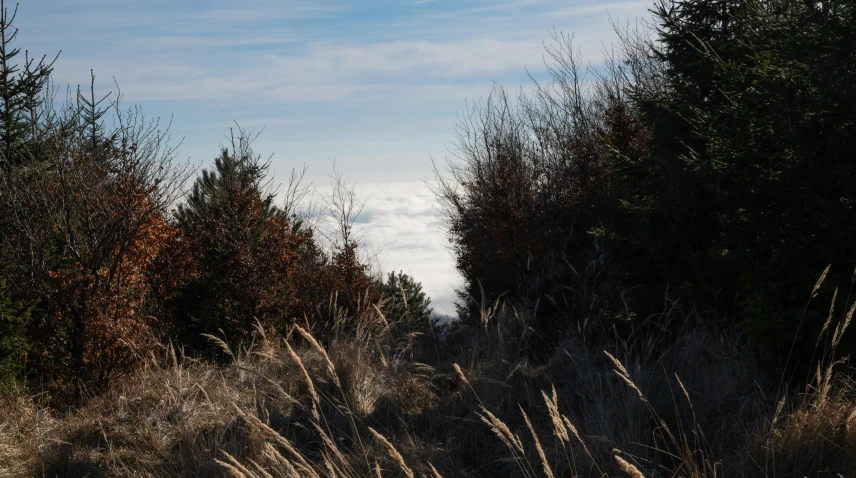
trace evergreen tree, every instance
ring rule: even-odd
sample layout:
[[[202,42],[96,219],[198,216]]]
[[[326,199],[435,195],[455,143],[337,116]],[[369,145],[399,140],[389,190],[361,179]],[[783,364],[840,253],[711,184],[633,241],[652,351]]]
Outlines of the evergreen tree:
[[[408,330],[424,331],[437,324],[433,316],[433,311],[430,298],[424,293],[421,283],[417,282],[410,276],[401,272],[396,273],[390,272],[385,281],[378,284],[383,300],[383,309],[386,319],[391,323],[402,324]]]
[[[281,213],[273,203],[274,195],[263,190],[269,164],[260,162],[249,149],[231,152],[224,147],[219,157],[215,158],[213,170],[204,170],[193,186],[185,204],[180,205],[178,209],[178,220],[183,225],[202,221],[208,218],[215,217],[227,223],[239,221],[246,217],[249,210],[258,207],[260,213],[259,220],[270,220]]]
[[[78,85],[76,100],[76,112],[75,116],[76,122],[73,127],[77,128],[92,156],[104,159],[114,153],[118,142],[119,132],[115,131],[108,133],[105,128],[104,118],[111,110],[115,103],[108,101],[112,93],[107,94],[99,99],[95,94],[95,76],[94,71],[90,69],[90,82],[89,95],[84,94]]]
[[[24,51],[24,63],[19,63],[21,50],[13,46],[19,30],[13,25],[17,12],[17,5],[10,15],[4,1],[0,0],[0,187],[8,184],[7,177],[12,168],[27,161],[27,145],[31,146],[39,128],[37,112],[44,99],[41,94],[50,77],[54,60],[49,62],[45,56],[37,63]],[[28,309],[22,305],[24,301],[0,279],[0,382],[20,379],[26,347],[25,328],[29,320]],[[10,219],[10,191],[0,190],[0,238],[5,238],[16,230]],[[0,244],[0,278],[10,277],[13,267],[6,262],[8,241],[2,240]]]
[[[45,55],[37,62],[26,53],[22,64],[17,63],[21,50],[12,45],[19,31],[13,25],[17,12],[17,4],[10,16],[4,1],[0,0],[0,154],[0,165],[6,167],[20,163],[25,160],[20,146],[33,136],[38,120],[36,111],[42,101],[41,94],[50,77],[54,63],[59,54],[50,62]]]
[[[249,339],[257,320],[267,325],[283,325],[282,321],[302,312],[299,294],[294,279],[298,273],[302,246],[311,241],[311,233],[297,229],[293,221],[274,205],[275,196],[266,189],[266,177],[269,164],[253,153],[248,136],[241,132],[230,150],[224,148],[216,159],[212,170],[204,170],[193,186],[185,204],[178,206],[177,217],[190,259],[189,272],[177,294],[167,306],[173,316],[176,337],[197,350],[210,350],[212,344],[200,334],[224,335],[234,345]]]
[[[652,153],[646,161],[624,164],[623,178],[631,193],[629,203],[635,225],[629,233],[608,235],[608,250],[626,286],[632,288],[633,305],[643,313],[661,304],[664,291],[689,303],[716,304],[719,310],[742,320],[771,364],[785,365],[793,338],[799,341],[794,360],[808,361],[817,336],[810,328],[823,323],[818,310],[801,319],[809,291],[827,264],[835,264],[827,284],[848,287],[856,259],[852,246],[856,237],[856,218],[852,203],[856,164],[856,62],[852,46],[856,40],[856,5],[846,0],[795,2],[784,0],[661,0],[654,11],[659,28],[653,53],[664,66],[663,87],[657,95],[641,89],[630,92],[649,135]]]

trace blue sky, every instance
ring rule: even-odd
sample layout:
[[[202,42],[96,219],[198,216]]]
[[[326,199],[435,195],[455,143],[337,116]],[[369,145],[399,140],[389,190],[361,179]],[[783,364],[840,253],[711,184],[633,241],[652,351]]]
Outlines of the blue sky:
[[[265,128],[255,146],[258,153],[273,154],[273,170],[279,178],[307,163],[310,180],[323,188],[332,159],[346,176],[358,182],[367,202],[364,235],[369,247],[383,249],[384,267],[412,273],[424,285],[441,312],[452,312],[452,287],[458,279],[436,222],[438,211],[422,181],[431,179],[431,160],[446,162],[458,112],[466,108],[466,101],[485,96],[495,82],[514,89],[528,85],[526,69],[536,77],[544,74],[543,45],[553,29],[572,34],[584,59],[595,64],[601,61],[603,48],[615,39],[608,18],[623,21],[644,15],[650,1],[528,0],[507,1],[383,0],[360,1],[246,0],[241,2],[216,0],[23,0],[16,23],[20,30],[17,46],[39,55],[63,50],[55,68],[55,80],[61,84],[88,83],[90,68],[95,70],[98,86],[106,91],[116,78],[127,104],[140,104],[149,117],[173,118],[172,131],[182,157],[203,165],[215,156],[235,120],[246,129]]]

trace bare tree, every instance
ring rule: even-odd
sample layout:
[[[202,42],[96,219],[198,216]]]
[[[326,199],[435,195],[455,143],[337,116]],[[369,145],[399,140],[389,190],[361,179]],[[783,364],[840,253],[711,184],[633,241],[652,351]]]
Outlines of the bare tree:
[[[358,232],[355,227],[356,220],[364,209],[366,202],[360,199],[357,193],[357,183],[349,180],[337,169],[335,162],[331,162],[333,171],[330,175],[329,190],[321,195],[321,209],[326,223],[320,232],[326,241],[330,251],[341,250],[349,244],[358,242]]]
[[[442,172],[435,164],[436,193],[446,215],[445,224],[459,269],[466,281],[460,292],[464,315],[477,315],[477,301],[483,293],[490,302],[508,293],[530,304],[549,297],[545,303],[561,305],[562,313],[583,314],[600,262],[600,250],[594,237],[587,233],[618,212],[622,192],[615,174],[615,155],[637,153],[625,149],[637,138],[625,138],[626,133],[639,134],[642,130],[629,128],[621,122],[633,121],[624,95],[630,80],[612,72],[596,71],[583,65],[570,36],[554,33],[552,42],[545,44],[548,81],[532,80],[534,89],[528,94],[522,92],[513,99],[503,87],[495,86],[487,99],[473,103],[459,118],[455,141],[450,149],[453,158]]]
[[[285,215],[290,218],[296,223],[306,224],[305,226],[311,228],[311,224],[308,224],[312,217],[312,205],[307,200],[310,196],[313,190],[312,184],[304,185],[305,176],[308,170],[308,165],[304,165],[301,169],[292,169],[283,186],[282,185],[277,189],[282,198],[280,207]]]

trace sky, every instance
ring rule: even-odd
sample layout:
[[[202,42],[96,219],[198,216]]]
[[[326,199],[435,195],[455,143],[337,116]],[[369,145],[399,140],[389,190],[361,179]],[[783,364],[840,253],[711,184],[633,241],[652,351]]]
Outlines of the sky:
[[[609,19],[622,23],[644,15],[652,0],[241,0],[23,0],[15,24],[20,30],[16,45],[34,55],[61,53],[52,75],[57,85],[87,85],[93,69],[99,92],[120,88],[125,105],[139,104],[147,116],[169,123],[179,156],[205,168],[214,158],[236,121],[243,129],[262,131],[253,148],[265,156],[272,154],[274,185],[282,182],[291,170],[308,166],[306,180],[322,191],[328,184],[333,165],[357,186],[357,192],[366,204],[358,221],[366,249],[377,251],[382,269],[404,271],[423,284],[438,313],[453,314],[454,289],[461,281],[439,220],[442,213],[430,191],[433,161],[441,167],[455,158],[449,153],[458,116],[470,101],[485,97],[495,83],[515,90],[530,84],[527,73],[541,79],[545,73],[544,45],[553,31],[571,34],[584,60],[596,66],[615,37]]]

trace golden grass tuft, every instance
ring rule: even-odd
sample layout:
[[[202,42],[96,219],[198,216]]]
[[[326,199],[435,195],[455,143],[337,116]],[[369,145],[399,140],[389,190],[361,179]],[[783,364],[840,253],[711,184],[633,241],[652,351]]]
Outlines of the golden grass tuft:
[[[528,416],[520,406],[520,411],[529,430],[533,438],[537,452],[543,467],[544,475],[550,478],[554,478],[554,474],[545,454],[544,450]]]
[[[414,473],[406,464],[403,458],[396,448],[382,435],[375,430],[374,428],[368,427],[368,429],[371,433],[385,448],[395,462],[408,478],[414,478]]]
[[[622,471],[627,474],[628,477],[633,478],[645,478],[644,474],[635,466],[625,460],[620,456],[616,453],[615,459],[619,466]]]

